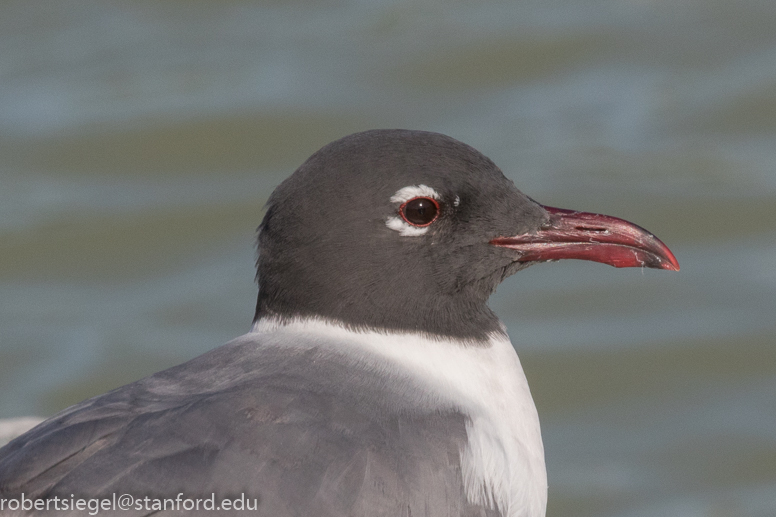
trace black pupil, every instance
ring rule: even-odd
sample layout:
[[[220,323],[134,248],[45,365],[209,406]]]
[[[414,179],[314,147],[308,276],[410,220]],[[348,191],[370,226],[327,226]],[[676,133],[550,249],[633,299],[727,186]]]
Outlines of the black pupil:
[[[429,224],[435,219],[438,210],[436,205],[430,198],[416,198],[407,202],[404,207],[404,216],[409,223],[420,226]]]

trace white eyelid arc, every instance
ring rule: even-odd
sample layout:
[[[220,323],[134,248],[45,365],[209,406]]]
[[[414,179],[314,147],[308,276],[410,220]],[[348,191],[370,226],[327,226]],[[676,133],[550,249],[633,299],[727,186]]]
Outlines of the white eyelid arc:
[[[400,217],[395,216],[393,217],[389,217],[386,221],[386,226],[392,230],[398,231],[401,236],[418,236],[426,234],[429,227],[416,227],[409,224]]]
[[[422,184],[418,185],[405,187],[399,190],[391,197],[390,202],[402,204],[412,199],[419,197],[427,197],[439,201],[441,197],[437,191],[432,188]]]

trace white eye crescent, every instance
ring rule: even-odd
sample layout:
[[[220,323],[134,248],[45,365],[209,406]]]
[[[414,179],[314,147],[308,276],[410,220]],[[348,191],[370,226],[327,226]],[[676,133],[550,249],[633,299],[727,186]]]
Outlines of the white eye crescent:
[[[438,201],[440,200],[440,196],[436,190],[423,184],[404,187],[396,192],[390,199],[390,202],[402,204],[414,198],[421,197],[427,197]]]

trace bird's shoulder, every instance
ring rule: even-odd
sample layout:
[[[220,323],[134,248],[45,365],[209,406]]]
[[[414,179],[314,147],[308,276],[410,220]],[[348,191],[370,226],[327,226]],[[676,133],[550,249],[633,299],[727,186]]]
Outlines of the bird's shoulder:
[[[398,515],[423,508],[439,508],[439,515],[477,515],[482,511],[465,503],[459,455],[466,442],[466,416],[452,408],[431,408],[418,397],[412,378],[396,379],[397,372],[378,370],[312,339],[299,338],[292,346],[275,342],[271,337],[249,334],[192,360],[71,407],[0,449],[0,494],[103,496],[115,492],[143,496],[169,496],[181,492],[191,497],[237,495],[259,499],[263,514],[276,516],[310,514],[325,515]]]

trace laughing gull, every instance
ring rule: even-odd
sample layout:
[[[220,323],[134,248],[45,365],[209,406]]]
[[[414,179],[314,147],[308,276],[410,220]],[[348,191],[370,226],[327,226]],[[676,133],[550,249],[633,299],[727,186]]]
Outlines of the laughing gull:
[[[384,516],[464,516],[537,517],[545,515],[547,482],[539,419],[519,360],[502,324],[486,303],[502,279],[534,263],[575,258],[624,267],[680,269],[669,248],[648,232],[619,218],[542,206],[519,191],[490,160],[471,147],[441,134],[404,130],[373,130],[342,138],[316,152],[270,196],[259,231],[258,302],[251,332],[192,360],[68,408],[0,449],[0,498],[108,498],[127,493],[135,498],[245,497],[261,516]],[[101,515],[180,515],[170,507],[102,510]],[[186,514],[217,515],[201,508]]]

